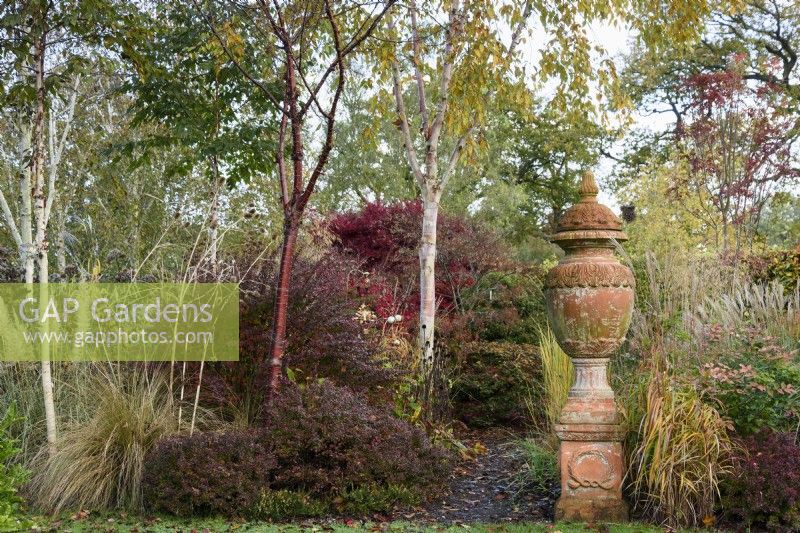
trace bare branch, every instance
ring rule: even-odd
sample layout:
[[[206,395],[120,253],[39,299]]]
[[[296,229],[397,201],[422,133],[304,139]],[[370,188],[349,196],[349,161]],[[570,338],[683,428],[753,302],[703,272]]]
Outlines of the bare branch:
[[[15,242],[20,249],[22,248],[23,244],[21,235],[15,222],[8,203],[1,189],[0,191],[0,206],[4,215],[4,219]]]
[[[439,97],[439,102],[437,108],[437,113],[426,138],[428,139],[428,160],[435,159],[436,151],[440,134],[449,102],[449,86],[452,76],[452,72],[455,58],[454,41],[459,31],[459,26],[462,16],[460,9],[460,0],[454,0],[450,9],[448,25],[446,31],[446,38],[445,47],[443,55],[443,66],[442,70]]]
[[[420,114],[422,118],[422,126],[423,135],[427,137],[428,133],[429,123],[425,86],[422,70],[420,47],[420,38],[417,19],[417,7],[416,2],[412,0],[410,10],[412,34],[412,44],[413,54],[412,58],[417,86],[418,97]]]
[[[425,177],[420,168],[416,155],[410,130],[409,123],[404,104],[401,77],[398,63],[395,57],[392,61],[393,83],[393,90],[397,109],[399,124],[402,133],[404,146],[406,150],[410,166],[417,182],[422,189],[425,185]]]
[[[373,18],[365,30],[356,32],[350,42],[341,49],[341,58],[343,59],[351,53],[365,40],[373,33],[380,21],[388,11],[398,0],[387,0],[383,9],[380,13]],[[310,91],[311,95],[316,96],[327,81],[327,79],[337,68],[339,60],[335,59],[327,68],[314,88]],[[301,106],[300,115],[304,116],[310,106],[313,102],[311,98]]]
[[[527,19],[531,16],[533,8],[533,0],[527,0],[521,17],[513,32],[508,52],[509,56],[513,56],[515,50],[520,40],[522,32],[527,22]]]
[[[330,6],[330,0],[325,0],[325,12],[330,24],[333,37],[337,60],[338,69],[338,79],[336,89],[329,112],[326,116],[326,135],[325,142],[318,157],[317,163],[308,182],[300,201],[301,208],[304,207],[313,191],[317,181],[323,170],[333,146],[333,138],[336,112],[339,100],[344,89],[345,75],[344,58],[340,40],[339,30]]]
[[[440,183],[441,183],[440,188],[443,189],[454,172],[464,147],[468,139],[469,139],[476,127],[474,126],[469,127],[459,139],[453,149],[448,160],[448,164],[444,172],[441,176]]]
[[[278,171],[281,193],[282,206],[285,214],[290,202],[286,173],[285,160],[286,132],[288,112],[286,105],[287,98],[284,98],[284,103],[282,107],[281,119],[279,129],[277,153],[276,154],[276,163]]]
[[[50,163],[47,198],[44,208],[44,223],[48,224],[57,193],[56,180],[58,167],[72,126],[81,76],[76,75],[67,107],[67,114],[65,121],[64,128],[57,143],[53,140],[57,137],[56,124],[56,119],[51,115],[51,131],[49,136],[50,156]]]
[[[245,69],[231,52],[225,41],[218,32],[210,16],[204,12],[198,4],[196,0],[192,0],[198,11],[205,20],[210,30],[221,46],[226,55],[240,73],[249,81],[259,89],[276,108],[282,108],[278,100],[264,84],[258,80]]]

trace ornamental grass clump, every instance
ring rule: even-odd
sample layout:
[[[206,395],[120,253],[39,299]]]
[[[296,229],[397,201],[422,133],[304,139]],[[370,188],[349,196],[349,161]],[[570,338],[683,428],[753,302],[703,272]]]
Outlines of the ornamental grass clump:
[[[557,422],[568,397],[568,393],[574,379],[574,369],[570,358],[562,351],[551,329],[539,330],[539,352],[541,357],[542,375],[544,394],[547,429],[544,433],[552,434],[554,426]]]
[[[699,326],[717,325],[724,331],[741,331],[756,328],[775,338],[785,345],[790,345],[800,342],[800,284],[788,288],[776,281],[766,284],[744,283],[735,284],[729,291],[708,296],[692,315],[693,322]],[[705,333],[700,327],[696,328],[701,335]]]
[[[540,443],[533,439],[523,439],[516,442],[514,457],[522,462],[513,482],[517,495],[524,493],[540,494],[549,492],[558,486],[560,473],[558,467],[558,459],[555,450],[550,446]]]
[[[141,505],[142,478],[145,456],[158,440],[178,430],[177,409],[165,380],[158,374],[141,367],[127,369],[120,366],[96,375],[91,388],[95,393],[96,403],[89,419],[64,428],[53,450],[43,448],[38,459],[34,460],[35,472],[28,491],[33,497],[38,509],[55,514],[65,509],[139,509]]]
[[[728,432],[731,428],[714,407],[704,402],[697,391],[692,387],[672,382],[665,371],[653,370],[643,388],[640,400],[641,420],[638,428],[629,428],[633,431],[627,480],[636,504],[647,517],[671,527],[692,526],[712,519],[718,497],[720,479],[731,472],[731,455],[733,447]]]

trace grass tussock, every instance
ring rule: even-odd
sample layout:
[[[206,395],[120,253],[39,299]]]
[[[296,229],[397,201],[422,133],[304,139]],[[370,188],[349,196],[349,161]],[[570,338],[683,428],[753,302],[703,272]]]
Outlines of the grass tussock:
[[[568,393],[574,379],[574,369],[570,358],[563,352],[551,330],[548,327],[545,331],[539,329],[539,345],[542,367],[542,378],[544,393],[544,409],[548,426],[543,434],[551,434],[554,426],[557,422],[568,397]],[[537,411],[542,407],[536,406]],[[529,409],[535,407],[529,405]]]
[[[77,422],[63,430],[54,449],[43,448],[35,464],[35,474],[28,489],[36,504],[42,511],[56,513],[69,508],[139,509],[141,505],[141,482],[145,456],[157,440],[178,430],[177,408],[165,380],[158,375],[139,368],[132,370],[113,369],[109,372],[98,373],[94,378],[92,389],[96,398],[96,404],[90,417],[84,422]]]
[[[629,461],[628,482],[642,511],[652,519],[672,527],[698,524],[713,515],[720,479],[731,471],[731,454],[733,446],[729,434],[729,425],[714,407],[704,402],[695,389],[672,384],[665,373],[654,370],[643,390],[641,421]]]
[[[515,458],[519,459],[520,465],[517,472],[512,481],[512,485],[517,496],[523,493],[541,494],[550,492],[558,484],[559,478],[558,460],[556,451],[551,447],[535,439],[521,439],[515,442]]]
[[[9,429],[11,436],[17,440],[19,451],[13,461],[29,467],[46,442],[46,433],[41,381],[41,364],[34,362],[0,362],[0,411],[5,411],[13,404],[20,418]],[[58,419],[58,427],[63,427],[76,420],[86,420],[90,415],[90,408],[95,402],[91,388],[95,371],[95,364],[52,363],[53,380],[56,385],[54,390]]]
[[[725,293],[707,296],[692,315],[695,324],[699,326],[710,324],[717,324],[727,331],[741,331],[748,327],[757,328],[766,332],[789,344],[800,340],[800,284],[790,290],[777,281],[766,284],[744,283],[738,284]],[[699,328],[693,328],[696,333]]]

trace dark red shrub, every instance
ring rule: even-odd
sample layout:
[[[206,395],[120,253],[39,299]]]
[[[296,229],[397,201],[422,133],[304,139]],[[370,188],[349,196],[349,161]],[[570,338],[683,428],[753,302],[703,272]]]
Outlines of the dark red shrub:
[[[330,222],[330,229],[338,239],[337,246],[363,260],[365,269],[378,270],[400,274],[415,258],[414,251],[418,244],[417,229],[421,228],[422,210],[421,202],[417,200],[396,203],[391,205],[379,203],[368,203],[360,212],[346,213],[335,215]]]
[[[358,265],[351,259],[336,253],[328,253],[314,260],[299,255],[295,263],[290,291],[285,364],[297,381],[304,382],[325,378],[360,390],[388,382],[394,375],[372,358],[377,349],[372,340],[363,333],[363,326],[355,316],[363,300],[350,290],[350,278],[358,275]],[[268,351],[270,344],[270,327],[273,310],[274,262],[269,260],[251,271],[241,285],[243,301],[240,316],[240,357],[238,362],[209,364],[203,380],[202,390],[204,403],[219,406],[235,406],[246,414],[249,423],[257,419],[267,389]]]
[[[334,503],[339,496],[360,487],[405,487],[424,495],[446,479],[450,460],[447,453],[433,445],[422,430],[393,417],[388,411],[368,405],[364,397],[328,382],[321,382],[302,387],[287,383],[267,418],[264,428],[170,438],[159,443],[145,461],[144,496],[147,509],[182,515],[220,514],[229,516],[249,514],[263,490],[280,490],[307,494],[319,501]]]
[[[394,417],[388,410],[368,405],[363,397],[344,388],[324,382],[310,385],[303,390],[293,388],[286,390],[276,405],[267,423],[277,459],[281,467],[274,480],[275,488],[309,491],[313,495],[337,494],[346,489],[371,483],[426,488],[439,484],[446,478],[449,462],[446,453],[432,444],[422,430]]]
[[[191,436],[173,437],[160,441],[147,456],[143,481],[143,499],[149,511],[162,512],[183,516],[220,514],[229,515],[239,515],[248,511],[256,502],[262,489],[268,486],[277,464],[262,431],[244,430],[236,432],[201,433]]]
[[[796,442],[795,433],[777,433],[767,430],[743,440],[743,452],[735,462],[733,478],[727,482],[723,492],[723,500],[724,510],[730,519],[739,524],[751,525],[767,528],[771,531],[797,531],[800,527],[800,447]]]

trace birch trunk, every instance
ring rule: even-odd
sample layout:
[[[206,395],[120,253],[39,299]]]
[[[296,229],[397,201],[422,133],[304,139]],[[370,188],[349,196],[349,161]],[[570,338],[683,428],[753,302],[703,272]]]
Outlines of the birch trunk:
[[[45,413],[47,440],[52,452],[52,450],[56,442],[57,437],[56,416],[54,398],[54,389],[51,364],[50,360],[49,347],[48,343],[42,343],[41,354],[42,376],[42,383]],[[46,298],[49,272],[47,252],[45,248],[39,259],[39,272],[40,294]]]
[[[57,215],[56,240],[56,246],[55,250],[56,264],[57,271],[62,280],[64,278],[66,270],[66,246],[65,242],[66,226],[66,214],[62,212]]]
[[[217,160],[213,157],[212,165],[214,176],[214,184],[212,201],[210,206],[209,213],[208,235],[209,239],[209,249],[208,254],[209,258],[209,262],[215,281],[219,275],[218,254],[218,246],[219,234],[218,230],[219,222],[219,203],[220,197],[225,181],[220,179]]]
[[[420,273],[420,306],[419,329],[419,345],[422,351],[423,371],[427,373],[434,363],[436,299],[435,282],[435,267],[437,251],[437,225],[439,206],[439,195],[428,192],[423,195],[423,205],[424,209],[419,253]]]
[[[32,206],[30,192],[32,188],[30,166],[21,169],[19,184],[19,232],[20,236],[19,251],[24,274],[25,283],[34,283],[34,262],[33,239]],[[24,161],[29,156],[31,149],[31,130],[29,124],[24,124],[21,128],[20,155],[20,161]]]
[[[26,282],[33,282],[33,260],[34,254],[30,253],[34,248],[39,264],[39,273],[40,291],[45,291],[49,273],[48,267],[46,231],[47,219],[47,199],[44,188],[45,140],[45,59],[46,33],[44,33],[36,43],[35,54],[35,76],[36,98],[32,138],[33,152],[31,159],[31,178],[33,182],[33,205],[36,222],[36,233],[33,247],[29,247],[29,252],[26,256]],[[43,342],[41,352],[41,369],[47,440],[52,452],[57,436],[52,373],[47,344]],[[20,191],[25,198],[29,197],[27,191]]]

